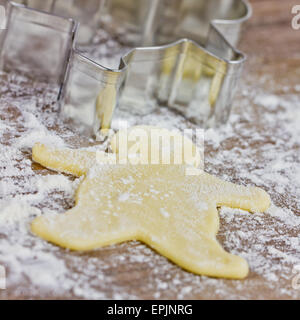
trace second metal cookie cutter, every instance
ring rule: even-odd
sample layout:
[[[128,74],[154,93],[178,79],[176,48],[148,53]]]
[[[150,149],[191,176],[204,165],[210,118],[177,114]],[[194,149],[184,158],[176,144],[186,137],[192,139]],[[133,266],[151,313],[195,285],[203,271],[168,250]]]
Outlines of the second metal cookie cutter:
[[[204,127],[215,126],[225,123],[228,119],[235,91],[242,67],[245,61],[245,56],[235,48],[239,39],[242,25],[251,15],[251,8],[246,0],[80,0],[24,0],[16,2],[0,0],[0,5],[5,5],[7,18],[6,29],[0,35],[0,58],[2,70],[17,70],[58,85],[59,89],[58,101],[63,115],[81,128],[93,134],[110,127],[116,105],[127,106],[134,112],[141,114],[149,113],[159,106],[166,106],[175,110],[194,122]],[[95,31],[100,28],[106,31],[125,45],[133,48],[130,52],[121,58],[119,68],[113,69],[103,66],[95,59],[82,52],[80,45],[91,40]]]

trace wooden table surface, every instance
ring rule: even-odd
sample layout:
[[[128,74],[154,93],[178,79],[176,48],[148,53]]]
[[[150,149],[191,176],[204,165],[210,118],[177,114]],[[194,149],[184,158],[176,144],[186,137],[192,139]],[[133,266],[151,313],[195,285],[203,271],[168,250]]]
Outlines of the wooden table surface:
[[[47,298],[64,299],[81,298],[80,290],[92,292],[89,297],[103,298],[176,299],[236,299],[240,298],[249,299],[300,299],[300,290],[296,291],[291,290],[292,265],[286,266],[285,277],[280,277],[280,262],[274,258],[274,264],[278,264],[279,268],[275,273],[279,280],[277,285],[270,285],[264,277],[251,269],[249,276],[245,281],[237,281],[210,279],[189,274],[138,242],[133,242],[97,250],[90,253],[82,253],[68,252],[58,248],[52,249],[50,243],[46,248],[47,253],[53,254],[64,261],[71,274],[72,280],[75,284],[77,276],[80,286],[75,289],[71,285],[62,290],[36,287],[25,279],[19,283],[13,283],[0,292],[0,299],[31,299]],[[253,90],[263,90],[276,95],[297,93],[296,88],[300,80],[300,30],[296,31],[291,28],[291,7],[299,1],[285,0],[252,0],[254,13],[245,31],[240,47],[248,56],[248,61],[244,73],[244,85]],[[248,182],[239,175],[239,166],[230,164],[219,165],[214,167],[209,159],[217,158],[222,150],[232,150],[235,143],[243,143],[243,135],[238,133],[236,138],[230,139],[220,146],[220,150],[210,146],[206,147],[207,170],[220,176],[231,177],[234,182]],[[249,148],[258,153],[250,160],[259,164],[261,148],[277,135],[263,135],[264,129],[263,124],[258,120],[244,125],[255,127],[257,132],[265,139],[260,142],[249,140]],[[284,233],[286,237],[299,237],[299,228],[293,228],[288,230],[267,216],[252,230],[254,234],[268,228],[273,228],[280,233]],[[276,194],[269,187],[268,191],[276,205],[292,209],[295,215],[300,215],[299,199]],[[229,251],[231,246],[226,247],[226,240],[228,233],[236,231],[238,223],[244,224],[247,229],[246,216],[232,224],[226,220],[221,219],[221,228],[218,238]],[[18,118],[18,112],[13,107],[1,109],[2,117],[8,121]],[[259,119],[260,107],[250,100],[253,117]],[[244,241],[243,246],[235,252],[241,253],[251,249],[253,243]],[[33,168],[37,174],[49,174],[48,170],[32,164]],[[234,105],[238,105],[244,98],[240,91]],[[72,205],[72,199],[68,199],[62,206],[66,209]],[[236,106],[234,112],[240,115],[243,111],[242,107]],[[295,155],[300,156],[300,149],[295,147]],[[31,153],[23,154],[31,161]],[[6,137],[6,144],[10,143],[10,137]],[[299,251],[295,251],[295,255],[300,255]],[[274,116],[275,122],[280,120]],[[51,197],[51,201],[55,201],[55,197]],[[284,244],[281,250],[285,250]]]

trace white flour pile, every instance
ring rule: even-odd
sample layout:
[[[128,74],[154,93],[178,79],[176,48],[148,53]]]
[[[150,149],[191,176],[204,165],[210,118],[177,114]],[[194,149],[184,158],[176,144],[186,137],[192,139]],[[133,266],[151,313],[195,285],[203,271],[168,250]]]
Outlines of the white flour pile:
[[[71,297],[95,299],[127,299],[143,297],[154,298],[177,298],[182,299],[195,297],[218,298],[262,298],[265,293],[277,298],[300,298],[300,290],[293,289],[292,280],[296,275],[293,271],[300,262],[300,245],[299,241],[300,221],[300,124],[299,96],[290,94],[275,95],[264,92],[245,84],[232,115],[229,124],[217,130],[207,130],[205,137],[205,170],[230,181],[259,186],[269,192],[274,203],[268,212],[263,214],[254,214],[226,208],[221,208],[221,227],[219,238],[226,250],[244,257],[248,260],[252,272],[245,281],[233,281],[196,276],[180,269],[142,244],[135,242],[93,252],[89,254],[69,252],[47,243],[32,235],[29,230],[29,224],[35,216],[50,212],[63,212],[73,205],[73,196],[80,179],[51,173],[45,169],[33,170],[31,158],[31,148],[36,141],[57,146],[68,145],[74,134],[63,126],[57,116],[57,107],[50,104],[55,98],[55,90],[40,84],[33,85],[21,76],[1,74],[0,127],[0,263],[7,269],[7,290],[0,290],[0,298],[5,298],[8,294],[14,297]],[[185,129],[186,122],[179,116],[162,107],[160,114],[140,118],[123,111],[116,113],[116,120],[126,118],[130,124],[149,124],[169,128]],[[127,274],[127,281],[120,279],[120,270]],[[146,270],[148,277],[143,276]],[[135,282],[140,284],[137,289]]]

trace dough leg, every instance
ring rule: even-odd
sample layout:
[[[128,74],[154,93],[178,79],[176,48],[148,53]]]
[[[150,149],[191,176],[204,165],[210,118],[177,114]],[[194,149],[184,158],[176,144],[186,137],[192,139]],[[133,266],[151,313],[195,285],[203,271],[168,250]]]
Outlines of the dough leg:
[[[54,216],[41,216],[34,220],[31,227],[33,232],[37,235],[48,241],[68,249],[85,251],[99,248],[110,245],[132,240],[139,240],[145,243],[184,269],[193,273],[201,275],[234,279],[242,279],[246,277],[248,273],[248,264],[243,258],[230,254],[223,250],[215,238],[200,232],[196,232],[191,229],[188,233],[184,233],[174,230],[168,231],[163,228],[156,232],[151,228],[136,225],[133,220],[129,219],[126,215],[117,217],[109,215],[106,218],[97,211],[91,211],[78,206],[63,214],[59,214]],[[168,226],[172,229],[172,225]]]
[[[149,236],[146,232],[140,240],[148,244],[161,254],[188,271],[201,275],[233,279],[243,279],[248,275],[249,269],[246,260],[238,256],[227,253],[220,245],[215,238],[212,238],[204,234],[193,235],[190,239],[181,233],[179,232],[169,234],[166,240],[163,235],[154,236],[152,232]]]
[[[35,219],[32,224],[31,227],[32,232],[38,236],[50,242],[65,248],[73,250],[85,251],[136,239],[137,239],[136,229],[131,229],[129,221],[121,220],[117,223],[111,219],[119,219],[114,217],[109,217],[105,220],[97,211],[92,212],[79,206],[77,206],[63,214],[45,216],[41,216]]]

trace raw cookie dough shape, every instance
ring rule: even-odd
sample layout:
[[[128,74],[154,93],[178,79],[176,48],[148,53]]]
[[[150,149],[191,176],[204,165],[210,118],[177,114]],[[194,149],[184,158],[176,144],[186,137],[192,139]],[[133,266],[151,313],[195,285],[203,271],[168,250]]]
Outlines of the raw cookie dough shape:
[[[63,172],[86,176],[77,190],[75,207],[63,214],[40,216],[32,222],[32,232],[48,241],[63,247],[75,250],[90,250],[131,240],[140,240],[183,268],[196,274],[235,279],[245,278],[248,273],[248,264],[243,258],[227,253],[216,240],[216,235],[219,228],[219,220],[217,207],[222,205],[254,212],[266,210],[270,204],[270,199],[267,193],[258,188],[252,187],[248,188],[223,181],[206,173],[196,176],[185,176],[185,165],[120,165],[110,164],[114,157],[100,153],[97,157],[98,161],[103,157],[105,164],[92,166],[96,157],[96,153],[84,150],[54,149],[37,143],[33,149],[33,159],[48,168]]]

